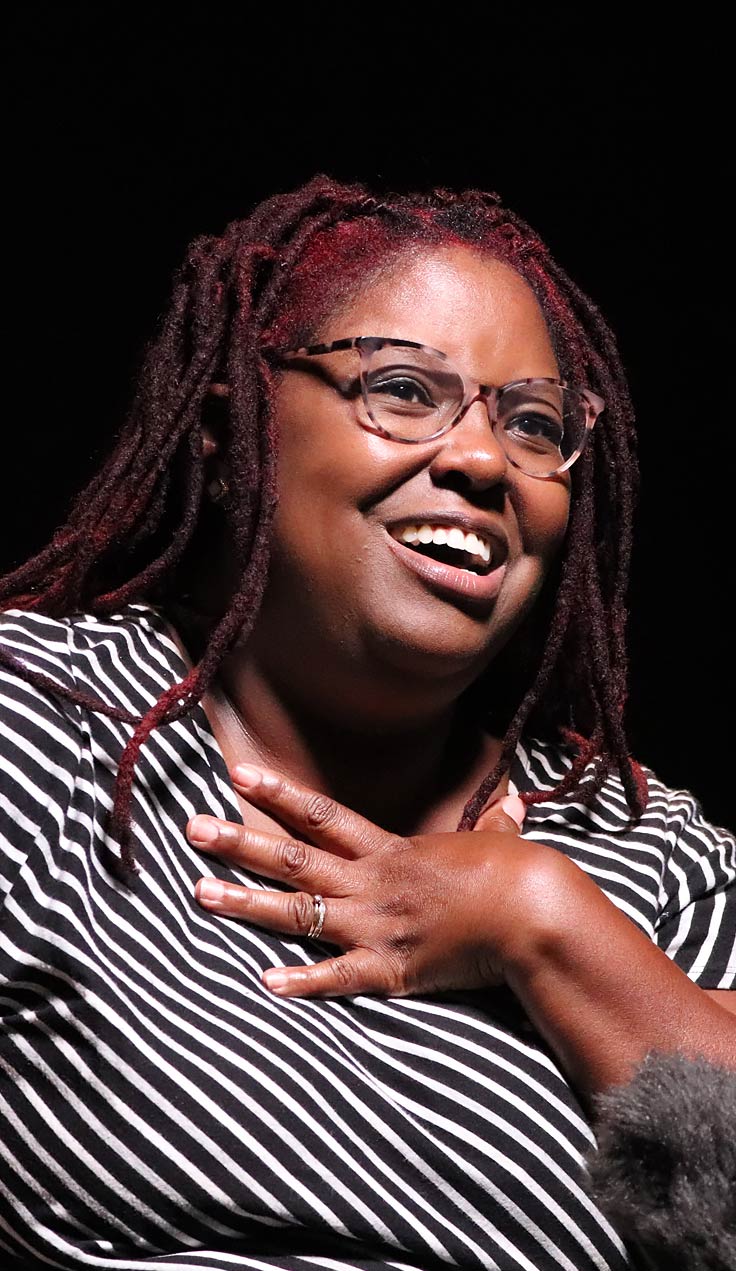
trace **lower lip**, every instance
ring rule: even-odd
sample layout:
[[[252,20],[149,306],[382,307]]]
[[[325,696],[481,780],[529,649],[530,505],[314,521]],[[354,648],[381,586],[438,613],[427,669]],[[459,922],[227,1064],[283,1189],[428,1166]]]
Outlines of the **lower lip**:
[[[506,571],[506,563],[484,575],[478,574],[435,561],[412,550],[387,533],[388,544],[397,559],[438,593],[452,599],[462,598],[484,605],[495,599],[499,593]]]

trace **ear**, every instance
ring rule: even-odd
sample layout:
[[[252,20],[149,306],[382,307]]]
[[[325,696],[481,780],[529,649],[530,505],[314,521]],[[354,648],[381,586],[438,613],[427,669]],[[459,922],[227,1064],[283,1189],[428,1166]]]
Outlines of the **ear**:
[[[203,424],[202,429],[202,451],[205,462],[207,461],[218,453],[219,449],[219,445],[208,425]]]
[[[210,387],[205,403],[202,418],[202,436],[203,456],[206,461],[217,455],[221,448],[222,441],[228,422],[228,404],[229,390],[227,384],[213,383]]]

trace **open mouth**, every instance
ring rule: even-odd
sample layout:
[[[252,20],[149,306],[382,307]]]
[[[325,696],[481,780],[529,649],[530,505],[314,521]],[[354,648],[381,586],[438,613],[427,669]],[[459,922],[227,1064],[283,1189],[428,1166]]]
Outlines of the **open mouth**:
[[[401,544],[422,556],[443,564],[481,576],[488,575],[495,566],[493,548],[489,540],[476,532],[468,532],[456,526],[425,524],[411,524],[390,530],[391,537]]]

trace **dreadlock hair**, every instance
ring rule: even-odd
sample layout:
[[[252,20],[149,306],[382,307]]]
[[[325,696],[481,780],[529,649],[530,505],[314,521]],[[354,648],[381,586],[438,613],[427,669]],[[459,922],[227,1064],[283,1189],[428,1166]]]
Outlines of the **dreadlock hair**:
[[[632,814],[640,816],[647,801],[644,776],[629,755],[622,721],[626,697],[625,603],[637,476],[632,409],[614,338],[597,309],[558,266],[538,236],[493,194],[472,190],[374,196],[369,190],[318,175],[298,190],[263,201],[247,219],[233,221],[220,236],[197,237],[175,276],[169,308],[146,352],[129,413],[110,456],[73,504],[66,522],[38,554],[0,581],[0,604],[59,617],[82,611],[104,616],[132,602],[157,598],[163,607],[176,605],[181,566],[203,512],[205,475],[202,426],[213,391],[227,393],[229,419],[221,455],[234,496],[222,504],[234,560],[234,582],[224,611],[214,617],[195,666],[141,718],[68,688],[30,669],[0,645],[0,662],[43,689],[135,726],[120,758],[109,830],[120,846],[119,874],[129,880],[137,870],[131,825],[132,787],[139,750],[153,729],[193,711],[237,638],[246,639],[255,622],[266,583],[271,525],[276,504],[276,428],[272,404],[276,375],[266,347],[306,345],[324,320],[399,257],[428,248],[462,244],[509,263],[533,289],[547,322],[563,375],[586,384],[606,399],[605,423],[594,428],[591,443],[572,470],[573,495],[566,541],[525,689],[508,718],[500,760],[466,805],[458,829],[471,829],[507,767],[530,716],[556,731],[573,749],[572,767],[553,793],[524,794],[526,804],[564,795],[591,800],[613,767],[618,769]]]

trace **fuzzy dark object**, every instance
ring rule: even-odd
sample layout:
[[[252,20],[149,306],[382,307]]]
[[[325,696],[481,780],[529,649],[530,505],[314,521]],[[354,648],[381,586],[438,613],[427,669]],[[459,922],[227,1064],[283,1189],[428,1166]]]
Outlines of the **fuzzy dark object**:
[[[630,1083],[612,1088],[595,1100],[598,1150],[589,1157],[591,1194],[638,1258],[642,1267],[665,1271],[736,1271],[736,1076],[701,1059],[690,1060],[678,1055],[649,1054]]]

